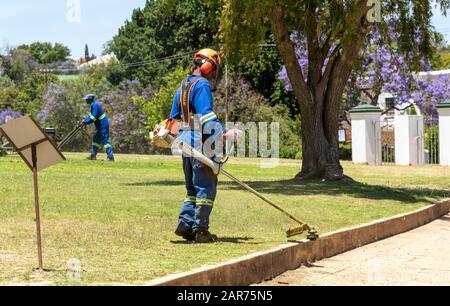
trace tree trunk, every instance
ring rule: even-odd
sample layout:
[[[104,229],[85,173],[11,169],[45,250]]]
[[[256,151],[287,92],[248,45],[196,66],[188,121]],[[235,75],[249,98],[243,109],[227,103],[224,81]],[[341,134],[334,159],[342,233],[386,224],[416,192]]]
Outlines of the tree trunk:
[[[322,178],[328,180],[337,180],[344,177],[343,169],[340,164],[339,157],[338,124],[338,112],[333,112],[318,108],[302,109],[301,113],[302,121],[302,167],[301,171],[296,178]],[[331,107],[330,101],[324,101],[323,105],[326,107]],[[334,113],[334,116],[326,116],[327,113]]]
[[[339,142],[338,138],[339,118],[339,109],[343,93],[355,62],[359,56],[359,52],[362,48],[362,38],[368,28],[365,22],[365,15],[368,9],[366,1],[360,1],[357,6],[357,10],[351,11],[348,21],[351,25],[349,30],[350,36],[340,41],[336,41],[334,46],[327,40],[322,46],[319,39],[316,35],[317,31],[315,19],[311,18],[308,24],[314,28],[307,30],[308,46],[308,61],[309,67],[307,80],[298,62],[294,45],[290,38],[289,32],[284,22],[284,11],[281,5],[275,4],[271,11],[271,23],[277,46],[285,64],[287,72],[293,91],[299,102],[302,124],[302,168],[297,178],[322,178],[328,180],[338,180],[344,178],[344,172],[339,160]],[[314,6],[310,6],[309,16],[314,16]],[[326,57],[328,60],[324,70],[323,68]]]

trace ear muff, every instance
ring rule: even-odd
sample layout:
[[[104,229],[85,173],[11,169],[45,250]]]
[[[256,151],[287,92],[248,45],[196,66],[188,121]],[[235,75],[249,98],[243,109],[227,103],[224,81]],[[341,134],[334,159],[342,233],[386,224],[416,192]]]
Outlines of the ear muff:
[[[197,57],[194,62],[197,67],[200,67],[200,69],[203,75],[207,75],[215,69],[216,69],[216,65],[213,61],[203,57]]]
[[[207,75],[215,68],[215,65],[209,61],[207,61],[200,67],[202,74]]]

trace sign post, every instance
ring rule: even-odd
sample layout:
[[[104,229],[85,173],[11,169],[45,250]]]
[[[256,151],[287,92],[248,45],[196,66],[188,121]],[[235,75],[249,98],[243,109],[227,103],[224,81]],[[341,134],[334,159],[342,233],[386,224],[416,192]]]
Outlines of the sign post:
[[[39,201],[38,176],[38,171],[42,170],[65,160],[65,158],[52,141],[48,137],[35,121],[28,115],[23,117],[9,121],[5,124],[0,126],[0,130],[31,170],[33,174],[34,187],[35,205],[36,231],[38,254],[38,260],[39,270],[43,271],[42,239],[41,232],[40,204]]]

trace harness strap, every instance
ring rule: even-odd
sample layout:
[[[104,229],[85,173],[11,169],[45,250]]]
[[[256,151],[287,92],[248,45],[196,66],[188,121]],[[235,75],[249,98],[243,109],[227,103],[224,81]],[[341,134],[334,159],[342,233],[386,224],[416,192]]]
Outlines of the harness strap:
[[[181,108],[182,120],[185,124],[190,125],[190,95],[193,87],[196,83],[205,78],[201,77],[193,80],[194,81],[189,82],[187,78],[182,81],[181,88],[179,106]]]

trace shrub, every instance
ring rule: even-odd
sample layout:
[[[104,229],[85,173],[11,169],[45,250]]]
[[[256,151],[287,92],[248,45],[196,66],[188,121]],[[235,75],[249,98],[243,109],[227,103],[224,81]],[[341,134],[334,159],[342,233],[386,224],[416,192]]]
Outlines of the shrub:
[[[341,144],[339,148],[339,154],[340,160],[345,160],[349,161],[352,160],[352,148],[351,144]]]
[[[1,125],[9,121],[10,120],[21,117],[23,115],[19,112],[17,112],[10,109],[8,109],[4,111],[0,111],[0,125]],[[4,146],[4,142],[6,142],[6,140],[0,132],[0,156],[3,156],[7,154],[6,148]]]
[[[0,76],[0,88],[12,87],[14,86],[14,82],[7,76],[6,75],[4,76]]]
[[[24,90],[17,87],[0,87],[0,102],[8,102],[12,103],[12,106],[14,109],[23,113],[27,113],[27,105],[29,100],[30,102],[30,98],[28,95]]]
[[[146,117],[144,116],[140,106],[150,94],[151,90],[144,88],[139,81],[124,81],[111,92],[103,97],[102,99],[109,114],[111,129],[112,144],[116,152],[127,153],[139,153],[137,154],[147,153],[150,151],[148,139],[146,140],[147,131],[146,126]]]
[[[158,91],[149,98],[141,99],[139,104],[142,109],[144,114],[147,118],[146,123],[148,128],[153,128],[155,124],[160,122],[165,119],[167,119],[170,115],[171,110],[174,97],[177,90],[180,86],[182,80],[188,76],[187,70],[180,68],[173,72],[163,77]]]

